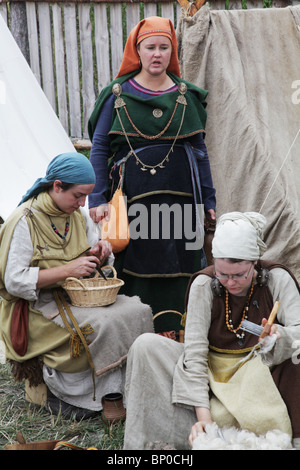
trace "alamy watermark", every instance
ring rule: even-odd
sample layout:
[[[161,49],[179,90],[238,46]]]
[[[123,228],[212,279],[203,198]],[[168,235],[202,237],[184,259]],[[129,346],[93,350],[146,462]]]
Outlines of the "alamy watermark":
[[[292,82],[291,88],[296,90],[292,93],[292,95],[291,99],[293,104],[300,104],[300,80],[296,80]]]
[[[292,349],[294,350],[291,358],[294,365],[299,365],[300,361],[300,340],[294,340],[292,344]]]
[[[148,207],[141,203],[133,203],[128,208],[129,228],[130,238],[133,240],[141,239],[148,240],[146,239],[156,240],[160,239],[167,240],[185,240],[185,250],[198,250],[202,248],[204,236],[203,228],[204,218],[204,208],[202,204],[182,204],[176,203],[169,205],[165,203],[159,204],[152,204]],[[102,239],[123,239],[127,237],[126,233],[122,232],[122,218],[117,216],[114,206],[110,206],[110,230],[109,235],[106,230],[102,230],[101,235]],[[127,200],[125,195],[124,199],[125,205],[120,200],[120,207],[124,207],[124,211],[123,216],[127,216],[126,204]]]

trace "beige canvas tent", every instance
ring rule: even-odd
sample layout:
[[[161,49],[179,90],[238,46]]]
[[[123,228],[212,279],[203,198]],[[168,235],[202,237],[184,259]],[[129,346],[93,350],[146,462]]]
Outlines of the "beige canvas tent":
[[[19,203],[21,198],[38,177],[44,176],[48,164],[52,158],[61,153],[74,150],[73,146],[31,70],[17,45],[1,15],[0,16],[0,147],[0,216],[4,221],[12,211]]]
[[[268,219],[266,239],[269,249],[263,257],[280,261],[288,265],[300,280],[300,67],[300,6],[282,8],[239,10],[212,10],[205,4],[194,16],[181,17],[177,30],[182,74],[184,78],[209,91],[207,110],[208,114],[206,142],[209,153],[214,181],[217,192],[217,215],[232,211],[259,211]]]

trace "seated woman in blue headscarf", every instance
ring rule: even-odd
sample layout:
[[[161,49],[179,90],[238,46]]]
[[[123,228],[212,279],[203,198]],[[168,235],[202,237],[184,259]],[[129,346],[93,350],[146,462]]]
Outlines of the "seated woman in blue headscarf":
[[[141,333],[152,329],[152,314],[141,303],[122,296],[112,306],[87,308],[70,306],[66,293],[61,286],[67,277],[81,278],[93,276],[97,266],[113,263],[110,244],[99,239],[95,224],[84,211],[85,201],[95,186],[95,173],[89,161],[84,155],[75,152],[58,155],[49,165],[45,177],[38,179],[25,195],[2,227],[0,234],[0,298],[0,333],[6,349],[6,356],[13,366],[12,370],[16,380],[27,379],[32,387],[45,382],[52,393],[47,403],[53,413],[60,411],[66,416],[74,415],[80,419],[102,410],[102,398],[109,393],[123,393],[124,368],[119,367],[125,363],[128,350],[134,339]],[[123,331],[126,323],[127,329],[120,340],[119,329]],[[130,328],[131,321],[135,327]]]

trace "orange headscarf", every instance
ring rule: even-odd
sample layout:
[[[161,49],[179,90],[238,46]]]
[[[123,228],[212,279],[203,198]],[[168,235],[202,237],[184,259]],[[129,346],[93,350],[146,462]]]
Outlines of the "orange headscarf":
[[[150,17],[140,21],[132,30],[129,35],[125,46],[122,63],[121,64],[120,69],[116,78],[139,69],[140,64],[139,57],[136,46],[143,40],[152,36],[166,36],[171,40],[172,46],[172,52],[170,62],[167,70],[172,73],[180,77],[180,71],[177,53],[177,40],[175,30],[171,20],[160,17]]]

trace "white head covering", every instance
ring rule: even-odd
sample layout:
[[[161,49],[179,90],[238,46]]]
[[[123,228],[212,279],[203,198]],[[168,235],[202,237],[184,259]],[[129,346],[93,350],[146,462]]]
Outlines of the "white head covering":
[[[232,213],[223,214],[218,220],[215,233],[212,244],[212,253],[214,258],[232,258],[244,260],[254,261],[258,260],[265,251],[267,247],[263,241],[263,232],[266,224],[266,220],[264,216],[255,212],[247,212],[243,213],[237,212],[230,212]]]

